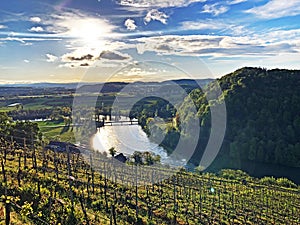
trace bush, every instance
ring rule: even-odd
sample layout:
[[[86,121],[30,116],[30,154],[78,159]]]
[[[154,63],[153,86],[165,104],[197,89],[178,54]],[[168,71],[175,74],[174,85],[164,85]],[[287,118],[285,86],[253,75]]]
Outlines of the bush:
[[[249,175],[245,172],[240,170],[223,169],[219,172],[219,176],[220,176],[226,179],[235,180],[246,180],[250,179]]]
[[[286,178],[278,178],[276,181],[278,185],[285,187],[292,188],[297,188],[297,185],[288,179]]]
[[[266,185],[276,185],[289,188],[297,188],[297,185],[288,179],[286,178],[277,178],[277,179],[273,177],[264,177],[260,179],[260,183]]]
[[[264,177],[260,179],[260,183],[266,185],[276,185],[277,183],[275,178],[273,177]]]

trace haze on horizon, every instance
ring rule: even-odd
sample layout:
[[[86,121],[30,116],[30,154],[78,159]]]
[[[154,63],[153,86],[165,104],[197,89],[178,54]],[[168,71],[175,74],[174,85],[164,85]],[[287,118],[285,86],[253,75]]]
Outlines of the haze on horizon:
[[[186,78],[216,78],[244,66],[272,68],[300,69],[300,26],[298,22],[300,18],[300,1],[295,1],[284,2],[279,0],[227,0],[223,1],[209,0],[154,0],[150,2],[145,0],[47,0],[43,1],[33,0],[24,1],[16,0],[0,1],[0,83],[75,82],[142,81],[156,81]]]

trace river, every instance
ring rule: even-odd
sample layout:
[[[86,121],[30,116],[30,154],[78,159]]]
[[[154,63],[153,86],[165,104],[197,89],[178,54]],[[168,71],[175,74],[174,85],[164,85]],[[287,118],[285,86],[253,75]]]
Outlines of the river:
[[[143,152],[148,151],[160,156],[162,164],[167,164],[175,166],[181,166],[185,164],[186,160],[176,161],[171,161],[166,152],[163,148],[156,143],[150,141],[146,134],[139,125],[115,125],[109,126],[101,127],[94,136],[92,140],[93,148],[101,152],[108,151],[109,148],[114,147],[118,153],[122,153],[127,156],[132,155],[136,151]]]

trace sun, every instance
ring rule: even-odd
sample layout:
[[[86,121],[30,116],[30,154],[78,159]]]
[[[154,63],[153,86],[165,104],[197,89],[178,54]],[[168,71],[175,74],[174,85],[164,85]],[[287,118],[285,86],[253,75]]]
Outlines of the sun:
[[[83,21],[80,25],[79,23],[78,32],[78,37],[80,38],[87,43],[96,41],[100,39],[103,39],[104,37],[103,35],[105,31],[104,32],[103,27],[96,23],[94,23],[90,21]]]
[[[112,30],[111,25],[110,25],[105,21],[93,18],[85,19],[86,18],[83,18],[73,21],[73,25],[68,34],[74,38],[78,39],[85,43],[85,45],[93,46],[98,44],[104,40],[109,38]]]

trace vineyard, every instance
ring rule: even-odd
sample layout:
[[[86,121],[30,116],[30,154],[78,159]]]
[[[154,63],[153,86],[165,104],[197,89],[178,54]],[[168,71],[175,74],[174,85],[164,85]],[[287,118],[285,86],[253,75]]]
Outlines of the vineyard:
[[[265,178],[260,179],[252,178],[241,171],[223,170],[219,175],[206,173],[202,174],[189,173],[183,170],[177,171],[157,166],[149,167],[123,164],[111,158],[96,152],[92,152],[82,149],[81,154],[75,153],[67,148],[67,152],[54,152],[25,141],[23,145],[16,145],[12,137],[11,141],[1,141],[1,179],[0,192],[2,196],[0,206],[0,224],[162,224],[300,224],[300,187],[285,179]]]

